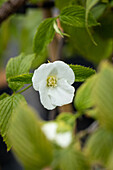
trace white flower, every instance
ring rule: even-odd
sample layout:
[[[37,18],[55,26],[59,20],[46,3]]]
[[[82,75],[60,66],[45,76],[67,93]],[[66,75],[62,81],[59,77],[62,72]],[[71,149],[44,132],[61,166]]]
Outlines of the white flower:
[[[47,138],[48,139],[55,142],[60,146],[63,148],[64,148],[70,145],[72,140],[72,135],[71,131],[68,131],[63,133],[59,132],[59,133],[57,132],[58,124],[54,122],[49,122],[51,123],[47,123],[42,126],[42,130],[46,136]]]
[[[56,135],[56,131],[58,126],[57,123],[51,122],[52,123],[47,123],[42,126],[42,130],[46,136],[49,140],[54,140]]]
[[[70,145],[70,144],[72,140],[72,135],[70,131],[63,133],[58,133],[55,138],[56,143],[62,147],[64,148]]]
[[[41,102],[46,109],[51,110],[55,108],[56,106],[60,106],[71,103],[73,99],[74,95],[74,87],[70,86],[74,83],[75,77],[73,70],[68,66],[68,65],[61,61],[56,61],[52,63],[43,64],[37,69],[34,72],[34,74],[32,78],[33,86],[33,88],[37,91],[39,91],[40,97]]]

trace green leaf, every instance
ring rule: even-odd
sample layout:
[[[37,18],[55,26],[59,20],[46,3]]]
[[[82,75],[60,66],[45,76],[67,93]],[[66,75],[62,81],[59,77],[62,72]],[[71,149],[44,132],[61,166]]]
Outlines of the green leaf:
[[[3,138],[3,139],[7,145],[7,150],[9,150],[11,146],[10,146],[7,136],[9,132],[9,129],[11,120],[13,117],[14,116],[16,107],[21,103],[21,102],[26,103],[26,102],[23,96],[19,94],[15,94],[17,95],[13,95],[9,97],[5,97],[3,100],[0,100],[0,132]]]
[[[98,78],[93,91],[92,98],[94,102],[95,106],[96,111],[97,109],[98,115],[97,113],[97,118],[101,125],[102,126],[112,131],[113,129],[113,67],[110,63],[106,62],[103,62],[100,67],[101,68],[99,73]]]
[[[87,0],[86,3],[86,11],[85,16],[86,28],[89,35],[92,41],[95,45],[97,45],[93,38],[93,37],[88,27],[89,25],[88,21],[89,17],[89,13],[90,9],[100,0],[92,0],[94,1],[90,0]]]
[[[3,98],[10,96],[6,93],[2,93],[4,94],[0,95],[0,100],[5,99]]]
[[[33,43],[34,47],[33,45],[34,52],[38,54],[39,55],[43,54],[43,53],[45,50],[48,44],[52,41],[54,37],[55,31],[53,27],[53,24],[55,19],[54,18],[50,18],[45,20],[39,25],[39,26],[35,35],[34,40],[34,45]]]
[[[7,81],[9,81],[8,84],[10,88],[14,91],[16,91],[23,87],[24,85],[24,83],[22,82],[10,82],[10,80],[9,82],[10,78],[20,75],[29,73],[29,71],[35,56],[34,54],[30,55],[27,55],[26,57],[26,55],[22,53],[22,55],[21,53],[18,57],[12,58],[10,59],[7,65],[6,70],[6,75]]]
[[[62,32],[61,31],[58,27],[56,22],[55,20],[53,26],[57,34],[58,32],[59,36],[60,34],[62,38],[64,37]]]
[[[63,9],[59,17],[62,23],[63,22],[65,24],[76,27],[85,27],[85,11],[84,7],[80,6],[76,6],[72,5],[74,6],[70,6]],[[98,25],[98,24],[91,14],[89,12],[88,19],[88,26],[93,26]]]
[[[69,65],[70,67],[73,71],[75,75],[75,82],[83,82],[84,81],[89,77],[94,74],[95,74],[95,70],[91,68],[82,66],[80,65],[71,65],[73,64]]]
[[[86,146],[86,152],[89,157],[89,158],[92,162],[94,161],[103,162],[101,163],[106,164],[110,155],[113,150],[113,133],[105,130],[106,129],[99,128],[101,129],[97,129],[99,130],[95,132],[89,139]]]
[[[47,53],[47,52],[46,50],[44,54],[43,52],[43,56],[42,54],[41,56],[37,54],[35,57],[35,58],[32,64],[31,69],[34,69],[32,70],[36,69],[42,64],[46,62],[48,58]]]
[[[73,0],[61,0],[63,1],[59,0],[55,0],[55,6],[61,10],[62,9],[67,6],[72,5],[72,3],[77,3]]]
[[[12,123],[10,129],[9,138],[13,146],[13,150],[15,154],[16,154],[18,158],[23,164],[26,169],[39,170],[45,167],[49,166],[50,162],[51,163],[53,155],[52,154],[52,148],[51,144],[46,138],[41,129],[40,122],[40,121],[38,118],[36,113],[30,108],[26,106],[27,107],[23,107],[21,104],[16,111],[16,113],[12,121]]]
[[[99,19],[100,24],[101,22],[101,27],[97,27],[96,30],[100,37],[101,36],[103,40],[104,41],[106,42],[106,40],[113,40],[113,12],[108,4],[107,6],[106,4],[106,8],[103,14]],[[113,48],[113,45],[112,46]]]
[[[67,34],[62,32],[58,27],[56,22],[55,20],[53,26],[57,34],[58,32],[59,36],[60,34],[63,39],[65,37],[63,36],[71,37]]]
[[[93,89],[95,86],[97,80],[95,79],[97,79],[97,75],[95,75],[90,78],[86,80],[87,81],[83,83],[78,89],[76,93],[75,100],[74,99],[74,104],[77,110],[79,111],[83,111],[87,109],[91,109],[89,108],[93,107],[94,103],[92,99],[92,95]]]
[[[15,82],[21,83],[19,82],[26,84],[32,83],[32,78],[33,74],[31,73],[27,73],[29,74],[24,74],[15,76],[8,79],[8,82],[14,82],[17,83]]]
[[[74,149],[76,148],[70,147],[62,150],[57,150],[55,154],[56,154],[55,161],[53,162],[53,166],[55,166],[59,169],[64,170],[89,170],[88,162],[84,156],[83,157],[82,153],[79,152]]]
[[[100,1],[98,0],[92,0],[94,1],[90,0],[87,0],[86,3],[86,17],[88,17],[88,14],[92,7],[93,7]]]
[[[66,25],[65,24],[63,28],[65,32],[70,35],[70,44],[74,51],[76,50],[77,52],[77,54],[81,55],[90,61],[97,64],[103,59],[109,58],[110,55],[111,57],[112,51],[113,43],[112,39],[102,40],[104,39],[100,37],[100,32],[99,34],[95,31],[93,29],[93,36],[98,45],[96,46],[93,44],[85,28],[66,27]],[[113,35],[112,33],[111,35]],[[104,34],[105,36],[105,33]]]
[[[98,4],[98,5],[94,7],[91,11],[94,17],[97,19],[101,16],[102,16],[102,13],[103,15],[105,8],[106,10],[107,5],[105,4]]]

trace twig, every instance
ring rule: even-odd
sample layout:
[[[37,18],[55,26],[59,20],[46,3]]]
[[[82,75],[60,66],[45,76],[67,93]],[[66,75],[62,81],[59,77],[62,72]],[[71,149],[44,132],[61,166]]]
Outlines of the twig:
[[[1,69],[0,72],[0,88],[2,88],[7,87],[6,76],[5,70],[3,69]]]
[[[26,1],[27,0],[10,0],[6,2],[5,2],[0,9],[0,24],[7,18],[18,10]]]
[[[21,12],[21,6],[23,11],[24,8],[24,12],[25,13],[28,8],[38,8],[49,9],[53,7],[54,7],[54,2],[52,1],[48,2],[50,1],[46,2],[39,2],[36,4],[32,4],[27,2],[27,0],[10,0],[6,2],[5,2],[0,9],[0,24],[11,15],[17,12],[17,13],[23,13],[23,12]]]

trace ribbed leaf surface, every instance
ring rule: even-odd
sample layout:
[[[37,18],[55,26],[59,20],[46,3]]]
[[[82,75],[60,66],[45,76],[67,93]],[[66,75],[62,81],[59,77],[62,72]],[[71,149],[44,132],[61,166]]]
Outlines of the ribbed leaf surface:
[[[41,55],[45,50],[48,44],[52,41],[54,37],[55,31],[53,27],[53,24],[55,19],[54,18],[51,18],[44,20],[39,26],[36,33],[34,40],[34,46],[33,48],[35,53],[37,53],[37,55]]]
[[[24,56],[26,55],[22,53],[22,55],[21,53],[18,57],[12,58],[10,59],[7,65],[6,69],[6,73],[7,81],[11,78],[16,76],[29,73],[30,68],[33,60],[34,60],[35,55],[33,54],[34,55],[30,55]],[[14,91],[16,91],[20,89],[22,86],[23,88],[24,83],[22,82],[16,83],[18,82],[10,82],[9,80],[8,84],[10,88]]]
[[[95,74],[95,70],[90,68],[79,65],[69,65],[73,71],[75,75],[75,82],[83,82],[84,81],[89,77],[94,74]]]
[[[37,116],[34,112],[33,110],[26,106],[24,108],[20,106],[21,107],[17,109],[11,125],[9,136],[9,138],[13,146],[13,149],[18,158],[23,164],[26,170],[30,169],[35,170],[40,170],[45,167],[48,167],[52,160],[52,148],[51,143],[47,140],[45,136],[41,130],[40,123]]]
[[[15,113],[15,109],[22,101],[22,103],[26,103],[26,102],[23,96],[19,94],[14,95],[9,97],[7,97],[2,100],[0,100],[0,132],[3,138],[3,139],[7,145],[8,148],[7,148],[9,151],[10,147],[7,136],[8,134],[9,129],[10,125],[10,122],[13,117]]]
[[[60,15],[60,19],[62,23],[63,22],[65,24],[77,27],[85,27],[85,8],[81,6],[73,5],[74,6],[70,6],[63,9]],[[90,12],[88,15],[88,26],[93,26],[98,25],[98,24],[94,18],[91,14]]]
[[[23,82],[21,83],[27,84],[32,83],[32,78],[33,74],[31,73],[27,73],[29,74],[24,74],[12,77],[8,79],[8,82],[16,82],[14,83],[18,82],[17,83]]]

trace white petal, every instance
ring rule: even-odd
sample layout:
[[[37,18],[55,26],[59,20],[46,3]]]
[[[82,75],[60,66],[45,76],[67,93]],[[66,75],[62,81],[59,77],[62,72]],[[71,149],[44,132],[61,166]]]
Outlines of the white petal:
[[[62,78],[66,79],[69,84],[73,84],[75,80],[75,76],[73,70],[68,66],[70,65],[68,65],[62,61],[55,61],[53,64],[56,66],[58,74],[57,72],[57,74],[59,79],[63,79]]]
[[[58,87],[53,88],[49,88],[48,90],[48,94],[50,97],[51,101],[53,105],[60,106],[71,103],[73,99],[74,95],[74,91],[75,91],[74,87],[73,87],[69,84],[68,84],[66,80],[62,79],[63,80],[59,80],[57,86]]]
[[[56,143],[62,147],[64,148],[70,145],[72,140],[72,136],[71,132],[67,132],[63,133],[58,133],[55,138]]]
[[[49,140],[54,140],[56,135],[56,131],[58,126],[57,123],[53,122],[49,123],[47,123],[42,126],[42,130],[46,136]]]
[[[48,94],[48,89],[49,89],[46,85],[46,81],[41,81],[40,86],[39,84],[39,89],[40,99],[42,104],[46,109],[51,110],[55,108],[57,106],[53,104],[52,103],[50,97]]]
[[[39,86],[41,81],[48,79],[47,78],[51,73],[56,74],[56,70],[54,65],[52,64],[54,63],[48,63],[46,64],[42,64],[39,68],[35,70],[32,78],[33,86],[33,87],[37,92],[39,90]]]

